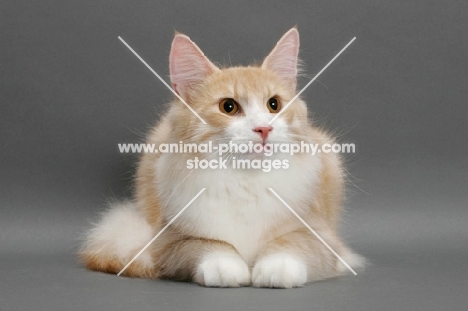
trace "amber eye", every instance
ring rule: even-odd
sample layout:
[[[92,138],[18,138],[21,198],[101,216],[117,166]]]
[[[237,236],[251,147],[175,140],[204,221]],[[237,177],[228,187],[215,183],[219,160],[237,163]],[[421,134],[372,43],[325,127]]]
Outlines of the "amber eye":
[[[281,103],[278,98],[274,97],[273,97],[269,99],[267,103],[267,106],[271,114],[272,113],[276,113],[280,111],[281,107]]]
[[[239,106],[237,102],[234,99],[228,98],[220,101],[219,106],[220,111],[224,113],[229,115],[233,115],[239,112]]]

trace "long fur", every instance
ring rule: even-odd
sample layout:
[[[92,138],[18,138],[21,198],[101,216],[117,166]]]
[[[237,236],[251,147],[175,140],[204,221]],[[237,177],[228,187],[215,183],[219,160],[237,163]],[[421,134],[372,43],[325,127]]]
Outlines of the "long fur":
[[[288,155],[274,154],[271,159],[288,160],[289,168],[267,172],[260,170],[232,169],[213,170],[187,169],[186,161],[195,157],[206,159],[218,158],[217,154],[174,154],[146,153],[140,159],[136,179],[135,202],[112,206],[90,232],[80,254],[88,268],[115,274],[202,189],[207,189],[124,273],[128,276],[162,278],[193,281],[206,286],[234,287],[247,285],[286,288],[303,286],[307,282],[333,277],[345,273],[347,269],[267,188],[272,188],[342,257],[354,268],[362,267],[364,260],[345,246],[337,233],[344,191],[344,175],[339,156],[333,153]],[[147,143],[201,143],[212,141],[216,144],[230,142],[259,142],[260,136],[251,129],[267,124],[273,116],[266,107],[267,100],[275,95],[285,104],[296,95],[294,76],[297,72],[298,31],[293,29],[286,33],[260,67],[237,67],[218,69],[206,58],[198,47],[184,35],[177,34],[171,49],[171,75],[177,91],[208,124],[204,126],[179,100],[175,100],[166,114],[148,135]],[[301,99],[297,99],[275,122],[268,139],[275,143],[293,143],[302,141],[319,144],[333,143],[333,139],[325,132],[313,126],[307,118],[307,107]],[[242,108],[242,114],[231,116],[221,113],[217,104],[221,98],[234,98]],[[253,156],[234,153],[223,156],[229,162]]]

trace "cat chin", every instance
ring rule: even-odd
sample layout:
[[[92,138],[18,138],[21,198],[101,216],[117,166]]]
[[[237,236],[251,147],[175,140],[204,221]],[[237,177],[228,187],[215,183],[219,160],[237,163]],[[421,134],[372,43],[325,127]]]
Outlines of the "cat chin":
[[[250,152],[252,153],[244,153],[236,156],[236,159],[240,159],[257,160],[266,160],[270,159],[271,160],[280,159],[284,158],[284,154],[283,156],[280,154],[272,154],[265,152],[258,152],[260,153],[254,152]]]

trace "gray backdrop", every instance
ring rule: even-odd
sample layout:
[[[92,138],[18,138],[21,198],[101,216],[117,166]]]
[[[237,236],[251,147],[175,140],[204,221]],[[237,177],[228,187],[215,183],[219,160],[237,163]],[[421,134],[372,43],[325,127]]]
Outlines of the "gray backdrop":
[[[466,310],[468,213],[467,208],[467,127],[468,1],[395,0],[391,1],[258,1],[219,2],[215,1],[3,1],[0,5],[1,44],[0,141],[0,310],[181,310],[185,309],[322,310]],[[302,87],[355,35],[358,39],[303,94],[316,120],[340,134],[341,142],[355,142],[358,153],[346,157],[350,174],[343,233],[351,246],[370,260],[371,266],[363,273],[312,284],[296,290],[240,289],[207,289],[193,284],[121,278],[84,270],[74,259],[79,236],[108,199],[129,197],[136,156],[118,154],[117,143],[141,141],[146,131],[155,121],[172,95],[116,37],[121,36],[159,73],[168,80],[168,55],[174,29],[189,35],[213,61],[223,65],[249,64],[263,59],[283,33],[297,24],[301,35],[301,55],[306,75],[299,82]]]

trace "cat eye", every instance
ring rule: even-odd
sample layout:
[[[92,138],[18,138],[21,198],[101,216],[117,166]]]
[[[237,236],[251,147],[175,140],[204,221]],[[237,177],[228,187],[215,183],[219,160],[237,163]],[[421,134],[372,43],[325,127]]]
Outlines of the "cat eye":
[[[240,109],[239,105],[235,100],[231,98],[227,98],[220,101],[219,106],[220,111],[226,114],[230,115],[234,115],[239,112]]]
[[[279,99],[275,97],[273,97],[269,99],[267,103],[267,106],[271,114],[272,113],[276,113],[280,111],[281,107],[281,103]]]

